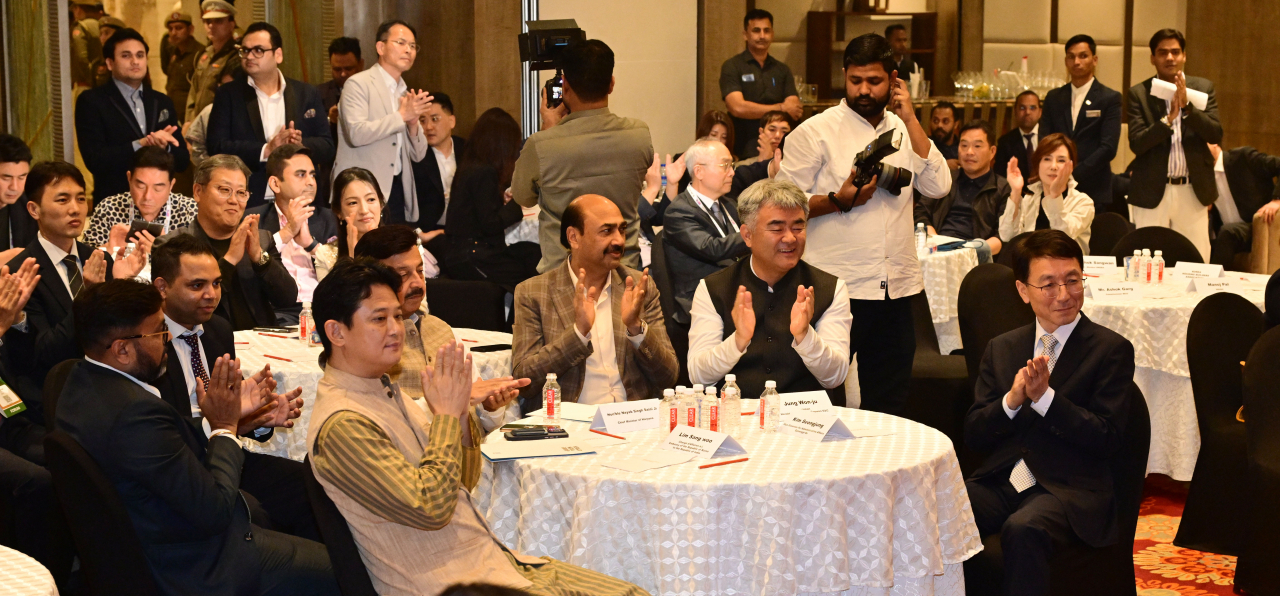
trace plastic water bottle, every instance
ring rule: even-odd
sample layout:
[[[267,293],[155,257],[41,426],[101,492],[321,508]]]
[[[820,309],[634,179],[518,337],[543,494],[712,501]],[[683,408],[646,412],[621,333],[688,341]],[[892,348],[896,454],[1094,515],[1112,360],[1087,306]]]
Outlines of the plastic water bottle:
[[[692,388],[691,392],[695,402],[699,405],[698,410],[698,415],[696,423],[690,425],[700,428],[705,428],[705,423],[702,419],[701,403],[701,399],[704,392],[704,385],[699,383],[695,383]]]
[[[1134,250],[1133,256],[1127,256],[1124,261],[1125,265],[1125,281],[1137,281],[1138,277],[1137,273],[1141,258],[1141,250]]]
[[[1162,250],[1155,250],[1154,253],[1155,256],[1153,261],[1152,270],[1152,275],[1155,282],[1159,284],[1163,284],[1163,278],[1165,266],[1165,261],[1162,255]]]
[[[915,235],[916,249],[918,258],[924,257],[927,253],[927,233],[924,222],[916,223]]]
[[[725,382],[721,390],[721,404],[720,411],[722,432],[732,434],[739,433],[741,413],[740,389],[736,383],[736,375],[728,373],[725,377]]]
[[[1143,283],[1151,283],[1152,279],[1152,269],[1153,261],[1150,249],[1142,249],[1142,260],[1140,272],[1140,281]]]
[[[698,412],[698,408],[697,399],[689,389],[681,387],[681,391],[677,393],[680,415],[679,424],[697,428]]]
[[[299,314],[299,339],[305,345],[310,346],[310,334],[314,326],[313,315],[310,302],[303,302],[303,307]]]
[[[675,429],[678,419],[678,409],[676,403],[675,393],[674,389],[669,388],[663,390],[663,397],[661,402],[660,419],[667,427],[669,432]]]
[[[765,389],[760,398],[758,406],[760,429],[767,433],[775,432],[777,428],[780,416],[780,397],[776,390],[776,381],[768,380],[765,384]]]
[[[549,420],[555,421],[560,419],[561,415],[561,398],[562,392],[557,380],[557,373],[548,373],[546,379],[546,383],[543,390],[543,397],[544,417]]]
[[[720,432],[720,404],[715,386],[706,386],[700,405],[700,428],[713,431]]]

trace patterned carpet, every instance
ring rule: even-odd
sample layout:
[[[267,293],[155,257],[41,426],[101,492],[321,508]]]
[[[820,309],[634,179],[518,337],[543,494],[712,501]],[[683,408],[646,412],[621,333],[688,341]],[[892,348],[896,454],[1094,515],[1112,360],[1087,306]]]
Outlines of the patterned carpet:
[[[1163,475],[1152,475],[1147,478],[1134,544],[1134,560],[1138,596],[1228,596],[1233,594],[1233,584],[1236,562],[1235,557],[1203,552],[1175,547],[1172,542],[1177,532],[1186,497],[1186,486]]]

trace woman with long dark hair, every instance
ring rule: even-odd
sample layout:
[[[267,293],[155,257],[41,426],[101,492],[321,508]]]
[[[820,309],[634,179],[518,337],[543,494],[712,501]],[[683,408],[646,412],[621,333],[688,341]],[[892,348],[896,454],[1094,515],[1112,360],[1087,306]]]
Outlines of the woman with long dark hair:
[[[333,181],[332,190],[331,208],[338,222],[338,234],[334,240],[317,248],[314,257],[318,279],[322,279],[339,259],[351,258],[354,247],[365,233],[381,226],[385,199],[374,175],[368,170],[358,167],[351,167],[339,173]],[[439,269],[433,256],[422,249],[425,277],[438,277]]]
[[[522,208],[505,192],[510,186],[515,162],[521,150],[521,128],[513,117],[500,108],[491,108],[482,114],[476,122],[462,155],[453,182],[446,220],[446,237],[450,239],[448,251],[442,260],[445,273],[453,279],[493,281],[511,292],[521,282],[537,274],[536,267],[541,255],[541,248],[535,243],[523,242],[508,246],[505,240],[505,230],[523,218]]]

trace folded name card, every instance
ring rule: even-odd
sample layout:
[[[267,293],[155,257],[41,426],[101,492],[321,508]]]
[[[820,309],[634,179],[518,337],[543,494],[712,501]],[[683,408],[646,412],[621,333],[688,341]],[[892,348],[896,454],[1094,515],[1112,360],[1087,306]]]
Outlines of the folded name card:
[[[1088,284],[1092,299],[1131,300],[1140,298],[1141,294],[1137,283],[1128,282],[1118,283],[1095,283]]]
[[[779,397],[783,400],[780,412],[784,414],[793,411],[801,410],[806,411],[818,411],[827,412],[832,406],[829,396],[826,391],[808,391],[802,392],[780,393]]]
[[[596,430],[602,430],[613,433],[622,433],[655,428],[660,425],[660,416],[661,402],[658,398],[644,400],[612,403],[599,405],[589,428]]]
[[[745,449],[731,436],[723,433],[687,426],[679,426],[659,444],[660,449],[689,453],[698,458],[705,459],[725,456],[746,454]]]
[[[1223,278],[1215,279],[1210,279],[1200,278],[1191,280],[1191,288],[1188,290],[1194,290],[1198,295],[1205,296],[1220,292],[1241,293],[1243,289],[1238,279]]]
[[[1114,257],[1084,256],[1084,274],[1101,276],[1109,273],[1116,268],[1116,260]]]
[[[519,441],[492,440],[482,444],[481,449],[483,455],[491,462],[505,461],[528,458],[567,456],[595,453],[594,449],[577,438],[571,438]]]
[[[854,435],[837,414],[826,412],[795,411],[781,416],[777,432],[817,442],[828,440],[854,439]]]
[[[1210,278],[1218,278],[1223,276],[1223,266],[1219,264],[1205,264],[1180,262],[1171,270],[1176,272],[1185,279]]]

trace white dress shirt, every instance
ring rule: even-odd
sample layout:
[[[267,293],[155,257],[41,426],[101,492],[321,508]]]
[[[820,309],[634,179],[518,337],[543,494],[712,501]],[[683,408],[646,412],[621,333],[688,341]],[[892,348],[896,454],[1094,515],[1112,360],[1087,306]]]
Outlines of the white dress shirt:
[[[298,302],[311,302],[319,281],[312,255],[305,248],[298,244],[296,236],[288,242],[283,241],[281,234],[278,230],[273,236],[273,240],[278,251],[283,265],[295,281],[298,287]],[[273,200],[282,230],[287,224],[286,214],[280,211],[278,206]]]
[[[171,343],[177,356],[178,363],[170,362],[169,366],[176,366],[181,369],[187,386],[190,390],[189,397],[193,417],[202,417],[197,397],[196,388],[196,383],[200,382],[197,378],[191,366],[191,349],[187,342],[181,339],[182,334],[193,333],[200,339],[197,344],[200,358],[207,375],[212,369],[212,365],[207,356],[202,341],[203,331],[203,325],[196,325],[192,330],[164,315],[165,321],[172,336]]]
[[[1225,152],[1220,152],[1214,167],[1216,185],[1218,190],[1218,199],[1214,202],[1222,219],[1223,224],[1242,223],[1243,221],[1239,213],[1238,208],[1233,198],[1225,171],[1224,160]]]
[[[812,219],[808,222],[806,261],[846,281],[850,299],[883,300],[886,292],[894,299],[913,295],[923,290],[921,268],[915,251],[914,234],[914,188],[926,196],[943,197],[951,190],[951,176],[945,159],[931,141],[927,160],[913,152],[906,124],[891,112],[886,111],[879,125],[873,126],[843,102],[805,121],[788,136],[784,161],[778,178],[793,182],[809,195],[824,195],[838,190],[849,175],[856,155],[886,130],[896,130],[901,140],[900,149],[882,161],[913,172],[913,183],[896,196],[878,187],[868,202],[845,213],[837,212]]]
[[[378,64],[374,64],[377,69],[388,92],[390,109],[393,113],[399,110],[399,100],[407,91],[407,85],[402,78],[394,77]],[[402,174],[406,139],[403,131],[396,134],[396,147],[402,148],[399,154],[401,158],[394,163],[393,176]]]
[[[583,336],[574,325],[574,332],[584,344],[592,343],[592,353],[586,358],[584,379],[578,402],[585,404],[595,404],[627,401],[626,392],[617,363],[617,356],[614,338],[613,317],[611,303],[611,291],[612,283],[606,283],[596,302],[596,314],[590,334]],[[627,338],[637,349],[644,339],[647,330],[642,329],[641,333]],[[578,280],[570,260],[565,261],[575,288]]]
[[[1073,130],[1076,124],[1087,95],[1096,79],[1092,77],[1084,85],[1077,87],[1071,83],[1071,96],[1072,102],[1071,115]]]
[[[1066,343],[1081,318],[1079,312],[1073,322],[1058,327],[1052,334],[1057,340],[1057,344],[1054,350],[1054,360],[1059,359]],[[1052,387],[1048,387],[1039,400],[1031,403],[1031,408],[1043,417],[1047,414],[1055,394]],[[1039,356],[1041,348],[1041,337],[1046,333],[1037,316],[1032,356]],[[1008,404],[1008,392],[1002,401],[1002,405],[1006,414],[1012,419],[1020,409],[1009,409]]]
[[[1185,177],[1189,176],[1184,149],[1182,143],[1182,119],[1186,116],[1190,103],[1179,111],[1178,117],[1173,118],[1170,124],[1173,132],[1168,165],[1168,176],[1172,178]],[[1171,101],[1165,100],[1166,107],[1171,106]]]
[[[283,93],[286,86],[286,80],[282,73],[278,72],[279,87],[276,93],[269,95],[262,91],[257,85],[252,76],[247,78],[249,86],[254,89],[262,122],[264,137],[269,140],[287,125]],[[267,144],[264,143],[260,155],[260,162],[266,162],[269,156],[267,150]],[[268,186],[268,197],[272,194]]]
[[[431,147],[431,152],[435,159],[440,174],[443,187],[443,194],[445,201],[445,209],[436,224],[443,226],[446,222],[448,207],[451,196],[451,185],[455,175],[457,167],[457,148],[455,145],[447,156],[435,147]]]
[[[824,388],[834,388],[844,383],[850,364],[849,342],[852,319],[846,283],[838,278],[831,304],[817,321],[811,323],[803,340],[791,342],[791,348],[797,352],[808,369]],[[704,280],[699,282],[692,302],[688,365],[690,379],[692,383],[715,384],[731,371],[746,351],[737,349],[735,333],[723,338],[724,326],[721,314],[717,313]]]
[[[145,137],[147,133],[147,128],[145,118],[145,104],[143,98],[143,90],[141,84],[136,88],[131,87],[118,79],[113,78],[112,80],[116,87],[121,93],[130,109],[140,130],[142,131]],[[132,150],[136,151],[141,148],[140,141],[136,140],[132,142]]]
[[[71,288],[69,282],[72,273],[69,269],[69,265],[62,260],[70,254],[49,241],[43,236],[42,232],[38,232],[37,239],[53,263],[55,268],[69,295],[72,295]],[[81,270],[81,279],[84,284],[83,273],[84,264],[77,253],[74,257]],[[73,242],[73,251],[76,245]]]

